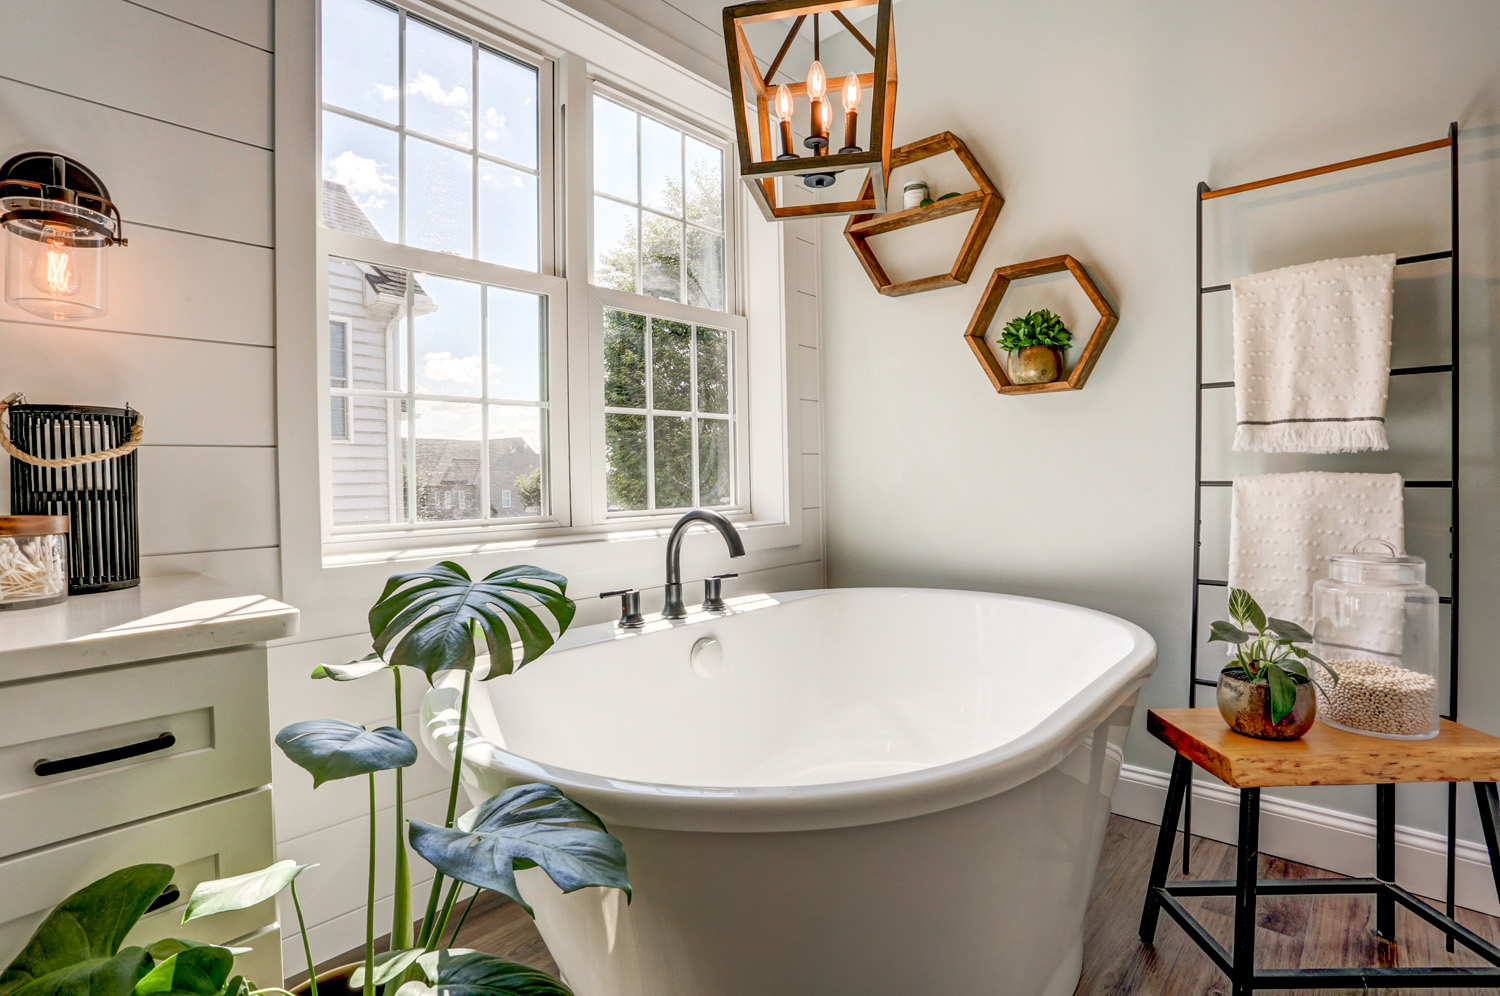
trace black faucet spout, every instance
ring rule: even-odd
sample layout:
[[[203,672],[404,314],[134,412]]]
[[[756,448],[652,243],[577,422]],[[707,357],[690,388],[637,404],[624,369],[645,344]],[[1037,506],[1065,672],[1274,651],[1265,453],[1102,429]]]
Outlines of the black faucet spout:
[[[686,610],[683,602],[680,560],[682,542],[687,529],[699,523],[716,528],[726,542],[732,559],[745,555],[743,543],[733,524],[720,513],[704,509],[693,509],[683,515],[673,527],[669,535],[666,552],[666,570],[665,601],[662,616],[667,619],[680,619],[686,617]]]

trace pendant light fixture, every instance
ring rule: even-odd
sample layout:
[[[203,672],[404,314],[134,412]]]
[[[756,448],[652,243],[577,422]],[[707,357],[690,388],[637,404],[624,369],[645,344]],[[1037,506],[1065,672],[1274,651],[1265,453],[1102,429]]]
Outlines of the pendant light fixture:
[[[724,8],[724,27],[740,159],[740,174],[768,220],[885,212],[897,81],[891,0],[824,0],[760,0]],[[821,47],[821,15],[834,17],[855,44],[848,47],[863,65],[840,71],[835,84],[844,112],[843,145],[832,152],[832,93]],[[869,174],[868,192],[846,200],[791,205],[778,195],[778,180],[819,190],[833,187],[846,170]],[[747,35],[746,25],[789,20],[790,25],[764,73]],[[791,82],[775,83],[794,42],[810,20],[813,53],[805,74],[793,72]],[[875,26],[873,43],[855,24],[846,12],[866,7],[873,8]],[[872,90],[867,140],[861,144],[859,110],[864,89]],[[793,135],[799,121],[805,123],[804,153],[797,151]],[[860,191],[863,177],[857,175],[851,190]]]
[[[5,301],[36,316],[59,321],[77,321],[105,314],[108,306],[108,247],[125,244],[120,214],[99,177],[79,162],[54,153],[34,152],[14,156],[0,167],[0,224],[5,242]]]

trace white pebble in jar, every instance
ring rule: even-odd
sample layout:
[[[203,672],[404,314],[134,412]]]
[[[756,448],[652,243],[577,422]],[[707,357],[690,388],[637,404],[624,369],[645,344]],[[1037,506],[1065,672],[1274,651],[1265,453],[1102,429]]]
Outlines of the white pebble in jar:
[[[1397,736],[1419,737],[1431,732],[1437,688],[1436,677],[1409,669],[1360,658],[1328,661],[1329,665],[1339,675],[1337,682],[1323,680],[1318,695],[1319,717],[1350,729]]]

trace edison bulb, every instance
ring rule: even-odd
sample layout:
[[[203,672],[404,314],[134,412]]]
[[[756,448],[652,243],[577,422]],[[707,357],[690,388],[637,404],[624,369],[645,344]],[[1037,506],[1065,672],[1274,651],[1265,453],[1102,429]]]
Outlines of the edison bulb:
[[[38,289],[52,296],[71,296],[78,291],[79,279],[70,248],[61,242],[53,241],[46,244],[45,250],[37,253],[37,262],[32,277]]]
[[[821,100],[825,97],[827,88],[827,79],[825,71],[820,61],[814,60],[809,70],[807,80],[807,91],[809,99],[815,101]]]
[[[784,123],[791,120],[793,112],[793,100],[789,88],[783,83],[777,89],[775,99],[776,112],[780,121]]]
[[[860,102],[862,91],[857,74],[850,73],[845,80],[842,93],[843,107],[846,113],[856,110]]]

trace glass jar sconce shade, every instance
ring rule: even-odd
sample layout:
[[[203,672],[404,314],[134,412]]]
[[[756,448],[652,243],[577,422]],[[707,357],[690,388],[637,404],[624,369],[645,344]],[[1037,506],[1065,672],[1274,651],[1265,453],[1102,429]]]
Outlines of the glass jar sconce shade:
[[[5,243],[5,300],[11,305],[52,321],[77,321],[100,316],[108,310],[108,247],[125,244],[120,215],[102,181],[82,164],[57,154],[34,152],[15,156],[0,167],[0,225]]]

